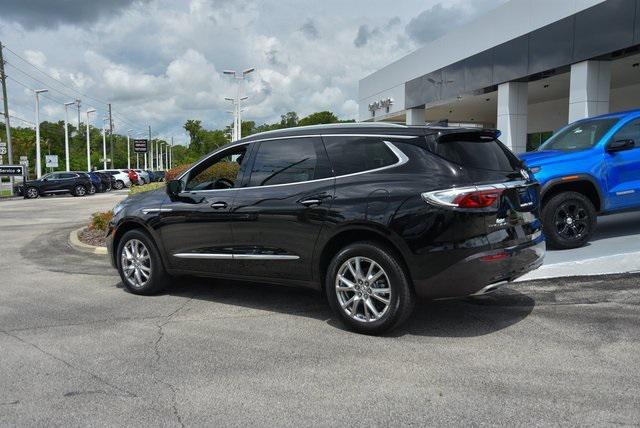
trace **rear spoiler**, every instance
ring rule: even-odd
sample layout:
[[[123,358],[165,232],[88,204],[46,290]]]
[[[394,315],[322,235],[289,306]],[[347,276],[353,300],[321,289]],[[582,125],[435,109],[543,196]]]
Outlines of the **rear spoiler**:
[[[500,137],[501,131],[494,129],[479,129],[462,128],[458,129],[453,129],[445,131],[439,131],[436,136],[436,141],[440,143],[450,141],[454,139],[458,139],[462,137],[466,137],[470,139],[491,140],[491,141],[496,140]]]

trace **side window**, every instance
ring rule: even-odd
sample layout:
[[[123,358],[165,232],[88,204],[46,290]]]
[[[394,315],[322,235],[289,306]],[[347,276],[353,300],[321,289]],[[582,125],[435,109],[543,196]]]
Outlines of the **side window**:
[[[381,138],[373,137],[357,137],[330,136],[323,137],[328,156],[336,176],[351,174],[393,165],[398,162],[398,158]]]
[[[66,179],[75,178],[76,174],[70,173],[61,173],[60,175],[59,173],[59,178],[64,179]]]
[[[262,142],[257,151],[251,173],[249,186],[253,187],[301,182],[329,177],[330,169],[323,150],[320,138],[289,138]]]
[[[190,191],[204,190],[227,189],[236,187],[236,183],[239,173],[241,165],[245,158],[246,151],[248,146],[244,145],[238,147],[232,148],[210,158],[200,164],[187,175],[185,190]]]
[[[627,140],[633,140],[635,144],[635,148],[640,148],[640,119],[636,119],[625,125],[616,133],[612,139],[612,141]]]

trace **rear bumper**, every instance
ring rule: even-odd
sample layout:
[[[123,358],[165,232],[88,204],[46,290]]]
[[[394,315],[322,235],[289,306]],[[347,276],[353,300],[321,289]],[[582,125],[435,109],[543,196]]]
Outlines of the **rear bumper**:
[[[543,235],[528,243],[510,248],[498,249],[472,255],[461,261],[449,267],[435,276],[426,280],[414,281],[415,290],[418,295],[425,298],[440,298],[461,297],[493,291],[499,283],[512,281],[525,274],[540,267],[543,263],[546,247]]]

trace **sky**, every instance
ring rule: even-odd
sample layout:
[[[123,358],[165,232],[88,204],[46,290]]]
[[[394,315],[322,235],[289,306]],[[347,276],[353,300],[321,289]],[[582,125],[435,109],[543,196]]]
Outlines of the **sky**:
[[[29,126],[20,121],[35,122],[33,89],[49,88],[41,99],[41,120],[59,121],[65,117],[63,103],[82,98],[83,121],[87,107],[99,109],[92,121],[94,125],[102,126],[107,101],[113,104],[115,132],[125,134],[131,128],[136,136],[151,125],[154,137],[175,138],[176,143],[186,143],[188,138],[182,126],[187,119],[201,120],[207,129],[222,128],[231,123],[230,104],[224,97],[236,97],[236,82],[222,74],[223,70],[257,69],[242,86],[242,96],[249,97],[244,106],[243,119],[261,123],[278,121],[281,114],[295,110],[300,117],[316,111],[331,110],[343,119],[358,119],[357,96],[358,80],[497,6],[507,0],[397,0],[393,2],[377,0],[262,0],[0,0],[0,41],[4,44],[10,107],[14,126]]]

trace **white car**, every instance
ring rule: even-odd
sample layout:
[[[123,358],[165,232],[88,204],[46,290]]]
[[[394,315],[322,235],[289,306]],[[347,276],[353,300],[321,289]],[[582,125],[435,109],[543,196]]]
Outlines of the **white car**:
[[[140,184],[146,184],[150,183],[150,176],[148,172],[141,170],[137,169],[133,170],[138,174],[138,177],[145,182]]]
[[[125,170],[100,170],[97,172],[102,172],[110,175],[114,177],[116,181],[115,186],[115,190],[120,190],[126,187],[131,187],[131,181],[128,174]]]

